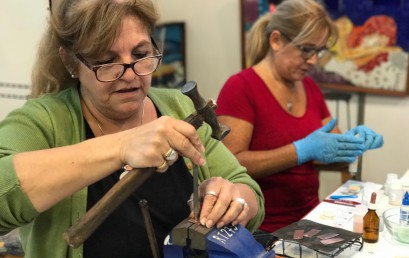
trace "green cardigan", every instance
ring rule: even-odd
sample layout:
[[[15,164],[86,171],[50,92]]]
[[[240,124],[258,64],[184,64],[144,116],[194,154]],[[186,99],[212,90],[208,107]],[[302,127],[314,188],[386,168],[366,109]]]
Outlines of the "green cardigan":
[[[75,144],[85,140],[85,133],[83,119],[78,90],[74,86],[59,93],[45,95],[39,98],[27,101],[24,106],[10,113],[0,124],[0,233],[4,234],[18,227],[23,248],[26,254],[24,258],[49,258],[82,257],[82,246],[76,249],[70,248],[62,238],[62,233],[81,217],[86,211],[87,189],[83,189],[61,201],[52,208],[42,213],[38,213],[22,189],[16,176],[13,164],[13,154],[21,152],[51,148]],[[258,198],[259,212],[257,216],[251,220],[247,226],[249,230],[254,231],[264,219],[264,200],[260,189],[257,183],[249,177],[244,167],[240,166],[233,154],[222,144],[210,137],[212,129],[205,123],[199,128],[198,132],[206,148],[205,154],[207,162],[201,169],[199,177],[200,181],[216,176],[220,176],[229,180],[234,183],[245,183],[251,187]],[[163,115],[183,119],[194,111],[193,102],[177,90],[151,88],[149,96]],[[191,162],[185,158],[186,163]]]

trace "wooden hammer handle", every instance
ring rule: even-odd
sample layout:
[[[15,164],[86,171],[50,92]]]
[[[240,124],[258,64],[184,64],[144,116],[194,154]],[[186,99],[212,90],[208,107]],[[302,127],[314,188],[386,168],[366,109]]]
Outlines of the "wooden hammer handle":
[[[145,168],[141,169],[134,169],[130,171],[109,190],[94,206],[71,227],[63,234],[63,237],[69,245],[75,248],[79,247],[101,224],[116,208],[148,179],[156,170],[156,168]]]
[[[83,216],[71,227],[63,233],[63,237],[69,245],[75,248],[79,247],[102,223],[106,218],[136,190],[156,171],[156,168],[141,168],[139,169],[133,169],[120,180]],[[183,120],[193,125],[196,129],[200,127],[204,120],[202,116],[196,113],[194,113]]]

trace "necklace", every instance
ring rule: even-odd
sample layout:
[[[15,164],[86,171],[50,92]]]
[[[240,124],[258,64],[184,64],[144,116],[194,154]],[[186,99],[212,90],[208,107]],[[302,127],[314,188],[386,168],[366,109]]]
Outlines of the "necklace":
[[[266,83],[267,87],[268,85],[267,81],[271,83],[271,85],[280,84],[284,87],[284,90],[282,90],[278,89],[279,92],[281,91],[283,93],[276,93],[278,96],[283,95],[283,99],[287,95],[289,95],[285,93],[288,89],[290,93],[290,95],[294,94],[295,88],[295,84],[291,85],[286,85],[286,83],[279,79],[278,78],[273,72],[272,67],[271,67],[266,59],[264,59],[264,67],[266,68],[262,68],[265,72],[268,79],[266,79]],[[287,100],[285,105],[286,107],[287,112],[292,113],[293,111],[293,100],[289,98],[291,97],[286,97]],[[270,90],[274,96],[273,89],[270,89]]]
[[[287,96],[287,102],[286,107],[288,112],[292,113],[293,109],[293,102],[296,92],[296,85],[295,83],[290,85],[289,84],[285,84],[284,87],[285,90],[288,91]]]
[[[291,100],[287,100],[287,104],[286,107],[287,105],[287,110],[288,112],[292,112],[293,108],[293,102]]]
[[[100,122],[99,121],[90,110],[86,103],[85,102],[81,96],[81,102],[87,111],[87,113],[89,113],[93,121],[94,121],[98,128],[102,136],[105,135]],[[123,172],[120,175],[119,179],[122,179],[127,173],[133,169],[131,166],[127,165],[126,165],[121,168],[123,168]],[[140,123],[139,126],[143,124],[144,112],[144,100],[142,103],[142,107]]]

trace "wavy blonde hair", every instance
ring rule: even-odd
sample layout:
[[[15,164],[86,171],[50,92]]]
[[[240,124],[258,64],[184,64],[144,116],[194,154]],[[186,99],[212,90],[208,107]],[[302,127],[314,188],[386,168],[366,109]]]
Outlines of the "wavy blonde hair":
[[[277,6],[273,13],[262,16],[254,23],[249,32],[246,44],[246,53],[247,63],[252,66],[261,61],[267,54],[269,50],[269,37],[272,32],[276,30],[291,38],[293,43],[296,44],[310,37],[315,31],[321,31],[327,35],[327,46],[328,48],[334,45],[337,39],[337,30],[333,22],[322,5],[313,0],[285,0]]]
[[[154,32],[155,24],[159,16],[153,3],[149,0],[63,0],[51,10],[48,27],[44,34],[40,43],[32,73],[32,89],[29,97],[34,98],[46,93],[54,93],[75,85],[78,79],[72,78],[65,66],[66,65],[74,70],[69,72],[76,73],[79,63],[75,58],[69,58],[64,64],[59,54],[60,46],[72,53],[78,53],[90,57],[96,57],[110,48],[117,36],[119,27],[124,17],[131,15],[139,18],[151,36]]]

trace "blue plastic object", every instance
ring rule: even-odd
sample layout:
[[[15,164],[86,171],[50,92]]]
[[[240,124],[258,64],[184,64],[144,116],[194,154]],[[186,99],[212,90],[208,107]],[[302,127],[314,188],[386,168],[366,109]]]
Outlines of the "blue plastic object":
[[[240,225],[234,226],[226,226],[219,229],[215,228],[205,235],[206,248],[206,252],[209,258],[246,258],[250,257],[255,258],[274,258],[275,254],[274,250],[266,251],[264,247],[258,242],[254,238],[250,232],[244,227]],[[170,237],[168,242],[164,246],[164,258],[183,258],[191,257],[189,254],[189,247],[173,245],[171,237]]]
[[[332,195],[331,194],[330,199],[336,200],[338,199],[351,198],[358,198],[358,196],[356,195]]]

